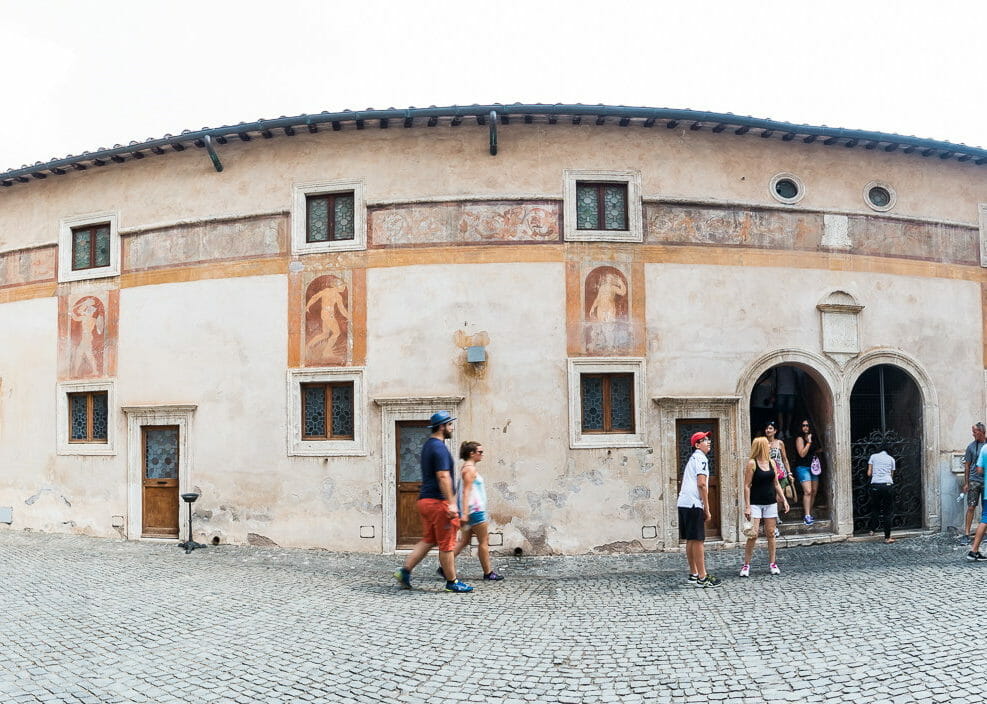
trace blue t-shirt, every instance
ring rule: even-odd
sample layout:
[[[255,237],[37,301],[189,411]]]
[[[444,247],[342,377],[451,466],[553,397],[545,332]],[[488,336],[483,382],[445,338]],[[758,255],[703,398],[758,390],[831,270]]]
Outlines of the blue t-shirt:
[[[980,451],[979,456],[975,463],[970,470],[970,480],[974,482],[975,473],[977,473],[975,468],[979,467],[981,469],[979,473],[981,478],[977,480],[982,481],[983,473],[983,468],[987,467],[987,444],[985,444]],[[985,484],[984,492],[984,496],[987,496],[987,484]]]
[[[439,485],[436,473],[440,471],[448,471],[452,482],[452,495],[456,495],[455,479],[453,471],[454,463],[452,456],[444,442],[430,436],[423,446],[420,461],[422,480],[419,497],[421,499],[434,499],[445,500]]]

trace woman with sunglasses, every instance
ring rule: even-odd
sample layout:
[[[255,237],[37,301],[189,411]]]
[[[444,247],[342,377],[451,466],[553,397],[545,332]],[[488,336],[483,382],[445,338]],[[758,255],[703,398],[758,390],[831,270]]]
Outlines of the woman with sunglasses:
[[[483,572],[483,579],[489,581],[499,581],[504,578],[492,569],[489,550],[489,538],[486,511],[487,501],[483,477],[478,473],[476,465],[483,459],[484,450],[482,445],[475,441],[467,441],[462,443],[460,450],[460,457],[464,462],[461,471],[458,496],[461,516],[465,518],[459,543],[456,550],[456,556],[470,544],[472,536],[476,536],[478,544],[477,553]]]
[[[796,462],[795,474],[803,490],[802,500],[804,512],[804,525],[811,526],[814,522],[812,511],[818,488],[819,476],[811,471],[813,461],[822,451],[819,446],[817,439],[808,420],[802,420],[800,434],[796,440],[796,448],[798,455]]]
[[[794,486],[795,482],[787,456],[784,442],[777,437],[778,426],[774,421],[770,421],[765,425],[764,436],[768,441],[770,452],[770,458],[777,471],[779,482],[784,492],[787,487],[792,486],[790,497],[786,492],[786,497],[795,500],[796,496]],[[777,525],[783,524],[780,515],[777,519]],[[779,531],[775,527],[774,532],[775,537],[779,537]]]

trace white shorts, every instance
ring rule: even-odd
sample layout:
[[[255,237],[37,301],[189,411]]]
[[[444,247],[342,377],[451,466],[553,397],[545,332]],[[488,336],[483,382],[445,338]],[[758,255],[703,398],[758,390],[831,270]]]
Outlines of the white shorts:
[[[778,510],[777,503],[774,503],[766,505],[751,505],[751,518],[768,519],[776,519],[778,516]]]

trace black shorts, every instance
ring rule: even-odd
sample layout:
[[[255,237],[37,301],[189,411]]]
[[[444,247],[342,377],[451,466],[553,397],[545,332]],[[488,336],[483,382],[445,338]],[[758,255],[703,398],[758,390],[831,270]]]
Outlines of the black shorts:
[[[704,541],[705,537],[705,510],[702,508],[690,507],[692,508],[678,507],[679,538],[685,540],[693,540]]]

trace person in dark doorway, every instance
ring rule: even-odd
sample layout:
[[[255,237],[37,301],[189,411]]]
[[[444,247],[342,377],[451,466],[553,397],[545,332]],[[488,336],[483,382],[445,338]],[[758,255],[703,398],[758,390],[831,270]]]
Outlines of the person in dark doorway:
[[[888,544],[896,542],[891,536],[891,527],[893,516],[894,497],[893,484],[893,475],[896,468],[896,462],[883,447],[879,452],[871,455],[868,461],[867,475],[871,478],[870,489],[872,505],[871,535],[879,524],[884,530],[884,542]]]
[[[812,511],[818,488],[819,474],[813,471],[813,465],[820,467],[818,455],[822,453],[816,436],[808,420],[803,420],[800,426],[800,433],[796,440],[796,447],[797,453],[795,474],[802,487],[803,493],[802,499],[804,512],[804,523],[810,527],[814,522]]]
[[[689,581],[700,587],[715,587],[721,585],[721,580],[706,572],[704,552],[705,524],[711,517],[708,502],[709,461],[707,456],[711,448],[710,432],[696,432],[691,437],[691,445],[694,450],[684,468],[681,486],[677,502],[679,531],[680,539],[686,540],[686,555],[690,572]]]
[[[402,589],[412,589],[410,575],[414,567],[419,564],[432,547],[438,546],[440,566],[446,579],[445,591],[456,593],[468,593],[473,591],[473,587],[458,580],[455,563],[455,552],[460,521],[456,497],[453,458],[445,443],[452,435],[454,419],[448,411],[439,411],[431,416],[429,424],[432,433],[423,445],[420,464],[422,475],[422,482],[417,506],[421,519],[423,538],[415,546],[403,565],[394,575]]]
[[[487,503],[484,479],[478,472],[476,465],[483,459],[484,447],[476,441],[465,441],[460,448],[460,459],[465,460],[462,466],[458,498],[461,515],[466,519],[456,550],[456,557],[469,545],[472,535],[477,537],[477,555],[483,571],[483,579],[489,581],[499,581],[504,578],[493,570],[490,558],[488,525],[486,511]]]
[[[987,441],[987,427],[983,422],[978,422],[971,427],[973,441],[967,446],[964,457],[964,478],[963,491],[966,496],[966,503],[967,507],[964,526],[964,537],[969,540],[971,527],[976,508],[981,499],[984,488],[984,474],[982,469],[977,467],[977,460],[981,450]]]
[[[780,366],[775,369],[775,408],[779,422],[779,434],[782,439],[790,437],[791,431],[792,413],[794,412],[798,381],[796,368],[789,366]]]
[[[740,577],[749,577],[751,560],[758,535],[759,525],[762,520],[768,546],[769,570],[772,575],[780,575],[780,570],[776,563],[775,522],[778,516],[778,503],[782,505],[783,512],[788,512],[790,508],[778,479],[776,466],[771,459],[769,443],[766,437],[759,437],[754,439],[744,475],[744,517],[753,524],[745,546],[744,563],[740,571]]]
[[[790,467],[784,442],[777,438],[777,425],[774,421],[770,421],[765,425],[764,436],[768,442],[771,460],[777,471],[779,482],[786,497],[794,501],[796,497],[794,476]],[[779,537],[779,532],[776,526],[774,532],[775,537]],[[778,515],[776,523],[782,525],[782,520]]]

